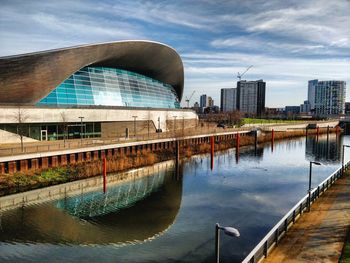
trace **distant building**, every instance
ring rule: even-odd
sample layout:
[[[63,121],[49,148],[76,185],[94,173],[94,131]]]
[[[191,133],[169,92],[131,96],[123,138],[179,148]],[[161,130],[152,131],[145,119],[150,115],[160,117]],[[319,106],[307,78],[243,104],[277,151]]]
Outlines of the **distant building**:
[[[304,102],[304,103],[300,105],[300,113],[310,113],[311,111],[311,105],[309,101],[307,100],[305,101]]]
[[[284,114],[285,108],[271,108],[265,107],[265,114],[270,115],[275,115],[275,116]]]
[[[316,90],[316,86],[318,82],[318,80],[316,79],[314,80],[312,80],[308,81],[308,100],[310,104],[310,111],[315,109],[315,102]]]
[[[315,92],[315,114],[320,116],[331,115],[335,115],[344,114],[345,110],[346,83],[345,81],[318,81],[316,85]]]
[[[345,114],[350,114],[350,102],[345,102]]]
[[[214,105],[214,99],[213,101],[212,97],[209,96],[208,99],[208,107],[213,107]]]
[[[292,115],[299,114],[300,112],[300,106],[286,106],[285,109],[285,114],[288,115]]]
[[[251,81],[242,80],[237,82],[237,99],[236,106],[237,104],[237,109],[243,113],[253,114],[259,116],[264,112],[265,106],[265,96],[266,84],[263,80]]]
[[[198,102],[195,102],[193,108],[195,111],[195,112],[199,113],[200,109],[200,106]]]
[[[204,94],[200,96],[200,108],[204,108],[208,106],[208,103],[207,96],[208,95]]]
[[[236,104],[237,96],[236,98],[237,93],[237,89],[235,88],[227,88],[225,89],[221,89],[221,95],[220,108],[222,112],[226,112],[235,111],[237,107],[236,108]]]

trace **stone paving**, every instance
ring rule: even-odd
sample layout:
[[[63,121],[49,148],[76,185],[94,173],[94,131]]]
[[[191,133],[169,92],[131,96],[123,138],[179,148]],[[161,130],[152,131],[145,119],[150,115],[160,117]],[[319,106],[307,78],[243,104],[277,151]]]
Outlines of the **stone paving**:
[[[282,239],[277,247],[273,249],[267,259],[263,261],[264,263],[293,262],[315,262],[319,263],[334,262],[338,262],[350,224],[350,171],[346,171],[346,176],[340,179],[315,202],[311,207],[311,213],[304,213],[302,217],[296,222]]]

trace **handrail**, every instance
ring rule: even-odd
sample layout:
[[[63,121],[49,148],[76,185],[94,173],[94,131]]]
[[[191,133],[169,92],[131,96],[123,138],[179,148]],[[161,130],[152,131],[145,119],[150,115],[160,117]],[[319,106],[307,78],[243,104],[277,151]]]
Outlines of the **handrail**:
[[[307,207],[309,196],[307,193],[291,210],[289,210],[286,214],[268,233],[254,248],[245,258],[241,263],[255,263],[267,257],[269,250],[278,245],[279,240],[287,231],[291,223],[294,224],[297,219],[301,216],[303,212]],[[334,172],[324,180],[315,188],[311,192],[311,197],[310,204],[314,202],[318,197],[324,193],[325,189],[328,189],[342,174],[343,169],[341,167]],[[350,165],[350,161],[344,165],[344,169],[347,169]]]

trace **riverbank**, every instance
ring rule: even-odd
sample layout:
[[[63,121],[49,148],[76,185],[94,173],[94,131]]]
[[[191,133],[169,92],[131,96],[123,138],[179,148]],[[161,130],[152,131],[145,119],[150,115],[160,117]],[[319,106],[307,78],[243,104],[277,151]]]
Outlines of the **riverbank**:
[[[92,160],[87,162],[76,164],[69,164],[64,166],[53,168],[22,172],[18,172],[14,174],[0,174],[0,196],[12,194],[40,188],[59,184],[101,175],[103,170],[103,160]],[[176,158],[175,157],[175,149],[160,149],[162,150],[150,151],[144,150],[126,155],[115,155],[106,159],[107,167],[107,172],[122,172],[133,168],[137,168]],[[209,141],[198,145],[191,145],[185,144],[181,146],[179,151],[180,157],[189,157],[196,154],[208,153],[212,150]],[[291,139],[297,137],[306,136],[306,130],[295,130],[293,131],[274,132],[274,140]],[[215,151],[218,151],[236,147],[236,140],[221,140],[217,139],[215,142]],[[255,144],[255,136],[242,136],[240,139],[240,146],[247,146]],[[263,133],[258,136],[257,143],[271,142],[272,138],[272,133]],[[314,135],[318,132],[315,130],[309,130],[308,135]],[[319,134],[327,133],[327,129],[320,129]],[[335,132],[337,129],[330,129],[330,132]]]

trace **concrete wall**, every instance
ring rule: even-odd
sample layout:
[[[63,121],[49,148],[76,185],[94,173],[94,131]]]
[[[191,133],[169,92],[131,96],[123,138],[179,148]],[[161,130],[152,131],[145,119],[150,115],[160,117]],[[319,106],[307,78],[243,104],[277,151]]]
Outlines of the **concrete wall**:
[[[16,134],[6,131],[0,129],[0,144],[5,142],[8,143],[20,143],[20,137]],[[33,142],[37,140],[27,137],[23,136],[23,142]]]
[[[179,119],[186,119],[184,120],[192,119],[197,120],[198,118],[197,114],[191,110],[169,110],[165,109],[123,108],[111,109],[75,108],[66,109],[60,108],[47,108],[25,107],[20,107],[22,117],[25,123],[58,123],[63,122],[63,118],[65,118],[65,122],[80,122],[79,116],[84,117],[83,122],[127,122],[134,121],[133,116],[137,116],[136,121],[144,121],[151,120],[154,126],[158,128],[158,117],[160,120],[160,128],[164,131],[168,130],[167,124],[167,120],[173,120],[175,115]],[[4,124],[7,123],[16,123],[15,118],[18,114],[18,107],[0,107],[0,123]]]

